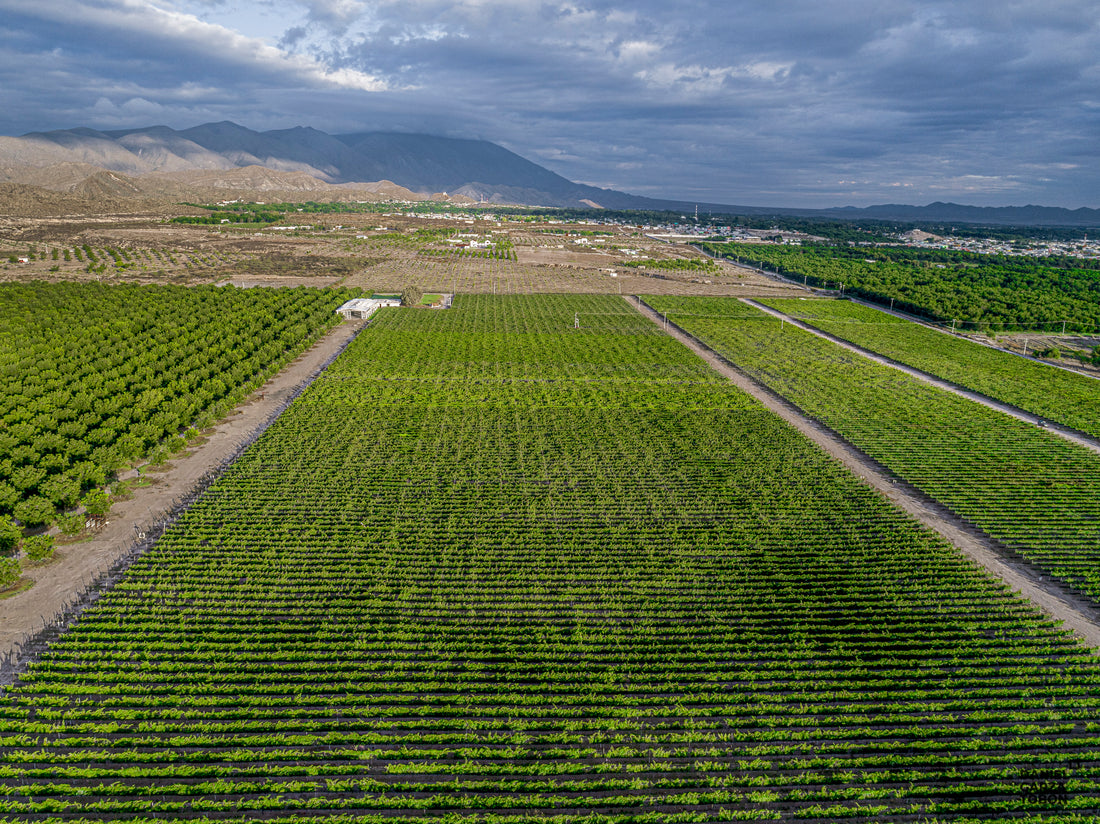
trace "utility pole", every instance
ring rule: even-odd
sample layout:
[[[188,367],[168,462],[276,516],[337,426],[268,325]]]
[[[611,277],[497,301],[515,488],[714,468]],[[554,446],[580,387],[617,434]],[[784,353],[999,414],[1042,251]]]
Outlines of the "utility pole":
[[[1065,335],[1066,325],[1066,321],[1062,321],[1062,333],[1063,337]]]
[[[951,329],[950,330],[953,335],[955,331],[955,319],[952,319],[951,325]]]
[[[580,328],[579,323],[579,312],[575,312],[574,325],[574,329],[578,329]]]
[[[1027,355],[1028,339],[1024,338],[1024,344],[1023,353],[1025,357]]]

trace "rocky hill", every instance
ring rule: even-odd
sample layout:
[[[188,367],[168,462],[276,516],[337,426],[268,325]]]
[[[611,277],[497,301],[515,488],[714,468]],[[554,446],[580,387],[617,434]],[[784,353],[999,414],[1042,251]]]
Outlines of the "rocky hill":
[[[581,206],[593,203],[610,208],[657,208],[660,202],[603,189],[576,184],[493,143],[414,134],[367,132],[333,136],[307,127],[259,133],[228,121],[178,131],[162,126],[122,131],[98,131],[85,128],[28,134],[21,137],[0,137],[0,179],[62,192],[91,196],[172,196],[193,193],[196,189],[313,192],[332,194],[328,187],[339,186],[368,190],[381,182],[388,182],[391,197],[407,190],[412,198],[451,192],[463,200],[555,206]]]

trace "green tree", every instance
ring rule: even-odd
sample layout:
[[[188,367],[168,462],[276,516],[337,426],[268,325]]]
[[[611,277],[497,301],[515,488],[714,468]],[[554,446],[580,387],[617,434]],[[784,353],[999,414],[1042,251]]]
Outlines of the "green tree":
[[[106,515],[110,508],[110,499],[106,492],[100,489],[95,489],[86,494],[81,503],[82,503],[87,513],[92,516],[101,517]]]
[[[0,555],[11,555],[18,551],[22,537],[22,533],[18,526],[12,521],[11,516],[0,516]]]
[[[4,482],[0,482],[0,512],[11,512],[16,504],[18,503],[21,497],[20,492],[9,484]]]
[[[26,465],[20,467],[12,473],[11,480],[12,485],[26,493],[36,488],[38,484],[46,478],[47,474],[46,470],[36,465]]]
[[[36,495],[25,499],[14,508],[14,516],[18,521],[27,526],[37,526],[50,523],[56,515],[56,510],[54,504],[46,498]]]
[[[35,561],[39,561],[44,560],[52,556],[55,548],[55,541],[54,536],[46,533],[43,533],[27,537],[23,543],[23,551],[30,560]]]
[[[56,507],[66,509],[75,506],[80,497],[80,483],[64,475],[57,475],[49,478],[41,486],[42,495],[54,503]]]

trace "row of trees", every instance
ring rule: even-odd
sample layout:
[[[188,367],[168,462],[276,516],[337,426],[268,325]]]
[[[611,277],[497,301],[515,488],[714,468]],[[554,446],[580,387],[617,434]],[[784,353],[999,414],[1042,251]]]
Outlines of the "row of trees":
[[[338,319],[333,309],[353,294],[350,290],[250,290],[66,283],[0,285],[0,482],[0,514],[12,515],[24,527],[38,528],[81,505],[92,513],[99,494],[114,472],[140,459],[180,451],[201,427],[211,424]]]
[[[896,248],[856,248],[819,245],[781,246],[730,243],[718,244],[700,244],[710,253],[762,266],[813,286],[832,288],[935,320],[958,323],[992,331],[1034,330],[1049,331],[1086,332],[1100,331],[1100,273],[1085,268],[1067,269],[1030,258],[997,256],[961,252]]]

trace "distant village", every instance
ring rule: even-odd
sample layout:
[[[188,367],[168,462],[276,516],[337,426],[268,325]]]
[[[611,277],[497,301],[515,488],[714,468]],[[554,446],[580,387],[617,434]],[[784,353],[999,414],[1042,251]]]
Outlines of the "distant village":
[[[750,229],[729,225],[714,225],[685,214],[679,222],[637,223],[617,218],[590,217],[585,220],[563,220],[544,218],[538,222],[550,225],[562,224],[613,227],[635,230],[652,239],[670,242],[692,242],[720,238],[733,242],[793,245],[826,241],[824,237],[776,227],[765,229]],[[985,254],[1032,257],[1064,256],[1086,258],[1100,258],[1100,238],[1091,239],[1085,234],[1083,238],[1072,240],[1007,240],[931,234],[917,228],[897,235],[895,243],[885,244],[879,241],[869,241],[860,245],[872,246],[893,245],[919,248],[952,250]],[[416,210],[388,212],[382,215],[427,219],[462,221],[473,225],[477,220],[495,221],[497,226],[513,218],[491,212],[469,211],[460,208],[427,212]]]
[[[937,236],[916,229],[900,236],[900,240],[907,246],[923,248],[937,248],[980,253],[1036,257],[1063,256],[1088,258],[1093,257],[1100,257],[1100,240],[1089,240],[1086,234],[1083,239],[1066,241],[1009,241],[992,239],[962,238],[950,236]]]

